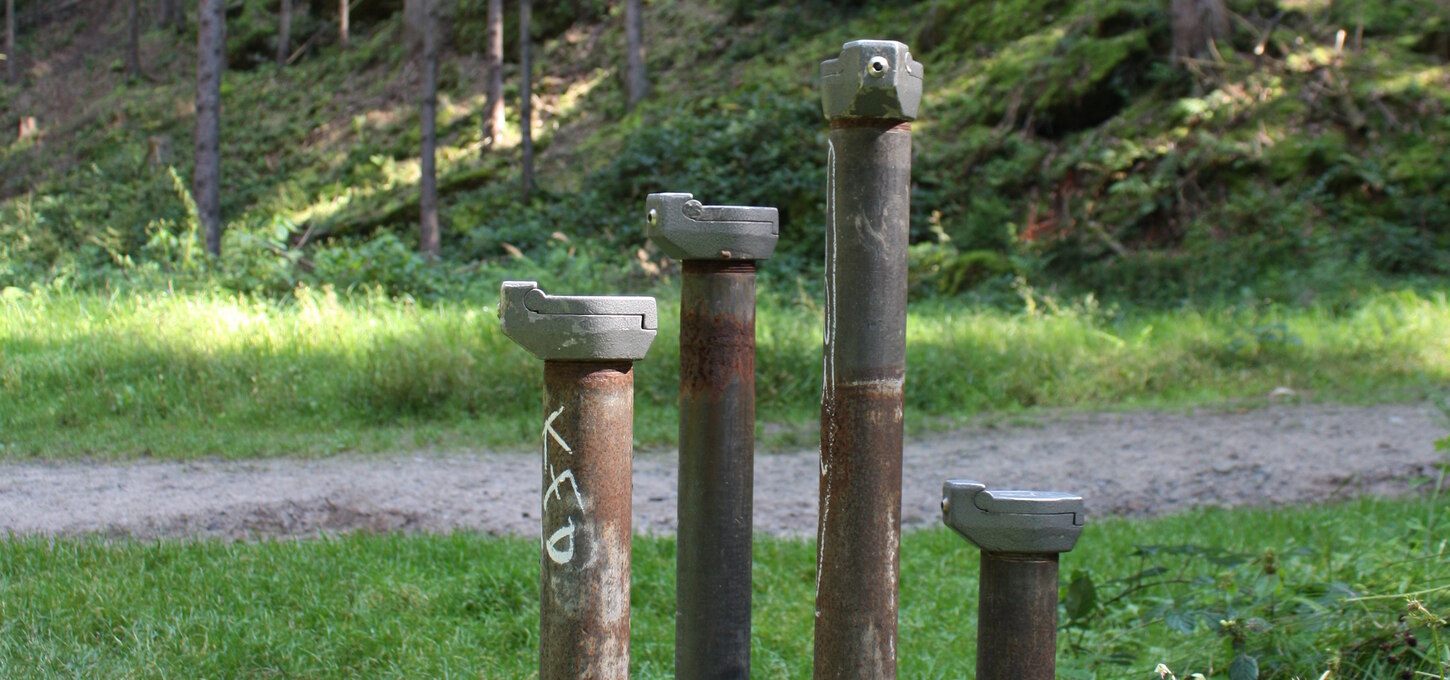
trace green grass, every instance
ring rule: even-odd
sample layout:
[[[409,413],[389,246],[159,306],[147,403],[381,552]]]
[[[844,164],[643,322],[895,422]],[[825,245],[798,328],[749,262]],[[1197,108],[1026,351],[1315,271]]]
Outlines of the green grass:
[[[537,542],[456,533],[448,536],[358,535],[318,540],[247,543],[19,539],[0,542],[0,677],[530,677],[537,665]],[[1063,584],[1087,571],[1098,586],[1098,602],[1058,636],[1061,677],[1149,679],[1156,664],[1222,678],[1236,646],[1257,660],[1265,678],[1314,677],[1333,667],[1341,678],[1392,677],[1407,667],[1437,678],[1437,662],[1450,663],[1450,631],[1422,615],[1398,622],[1410,592],[1434,615],[1450,615],[1450,552],[1443,529],[1450,520],[1450,503],[1426,500],[1370,500],[1292,510],[1196,511],[1153,521],[1093,520],[1063,564]],[[977,572],[975,551],[948,530],[909,533],[903,540],[900,623],[901,678],[962,677],[973,665]],[[807,678],[811,665],[813,546],[808,541],[759,537],[755,553],[753,662],[755,678]],[[674,542],[666,538],[635,538],[633,574],[633,678],[670,677],[673,647]],[[1139,579],[1166,583],[1134,589],[1134,575],[1156,565],[1169,571]],[[1233,619],[1242,624],[1223,634],[1219,621]],[[1406,632],[1418,638],[1414,649],[1404,646]]]
[[[11,288],[0,299],[0,457],[69,457],[320,455],[341,451],[431,447],[524,447],[537,428],[542,366],[499,333],[493,299],[420,305],[409,299],[301,288],[283,301],[214,292],[96,294]],[[1090,298],[1067,305],[1033,294],[1023,309],[1007,311],[938,298],[913,305],[909,318],[907,416],[912,431],[949,426],[975,415],[1047,407],[1076,409],[1161,408],[1261,402],[1274,387],[1288,386],[1311,399],[1341,403],[1435,398],[1450,380],[1450,301],[1441,293],[1374,293],[1352,308],[1253,306],[1130,312],[1100,309]],[[758,420],[774,446],[807,444],[819,404],[820,310],[808,293],[766,288],[759,307],[757,372]],[[675,438],[678,373],[677,289],[659,285],[661,330],[648,358],[636,366],[636,438],[644,445],[666,445]]]

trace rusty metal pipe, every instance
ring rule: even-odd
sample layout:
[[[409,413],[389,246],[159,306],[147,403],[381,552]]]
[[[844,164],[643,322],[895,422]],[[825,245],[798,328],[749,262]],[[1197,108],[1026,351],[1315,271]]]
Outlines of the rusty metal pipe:
[[[633,374],[630,362],[545,361],[542,524],[540,608],[540,680],[628,678],[630,652],[631,480],[633,401]]]
[[[633,423],[633,362],[643,358],[657,332],[657,310],[654,298],[550,296],[529,280],[503,283],[498,313],[505,334],[544,362],[542,450],[540,629],[540,680],[622,680],[628,678],[630,651],[631,515]]]
[[[1055,676],[1055,664],[1059,575],[1059,554],[992,553],[983,551],[981,555],[979,594],[976,679],[981,680],[1052,680]]]
[[[752,528],[755,380],[754,376],[756,269],[754,262],[686,261],[683,267],[680,328],[681,357],[676,646],[676,677],[684,679],[741,679],[750,675]]]
[[[754,453],[754,378],[756,262],[771,256],[778,238],[778,213],[773,207],[706,206],[687,193],[655,193],[646,198],[647,234],[665,253],[683,262],[680,338],[681,359],[675,677],[687,680],[749,678],[750,668],[753,461]]]
[[[919,100],[920,65],[912,61],[903,44],[886,41],[860,41],[844,46],[841,57],[822,65],[822,88],[825,111],[830,120],[827,199],[826,281],[814,664],[815,678],[895,678],[899,560],[911,134],[908,121],[916,115],[908,80],[914,65],[916,96]]]

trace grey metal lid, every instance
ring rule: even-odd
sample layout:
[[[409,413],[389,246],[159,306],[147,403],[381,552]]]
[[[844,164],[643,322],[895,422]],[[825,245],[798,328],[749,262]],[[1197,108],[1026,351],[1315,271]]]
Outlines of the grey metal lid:
[[[1070,552],[1080,535],[1086,519],[1082,496],[1062,492],[1015,490],[988,490],[985,484],[969,480],[949,480],[943,486],[943,522],[984,551],[1038,554]]]
[[[913,120],[917,117],[922,94],[923,64],[912,59],[908,47],[900,42],[885,40],[857,40],[845,44],[839,57],[821,62],[821,89],[824,115],[829,119],[849,117]]]
[[[535,356],[546,361],[605,361],[616,360],[637,361],[644,358],[657,332],[658,324],[656,301],[651,297],[623,296],[552,296],[544,293],[534,281],[507,281],[502,284],[498,313],[504,334]]]
[[[681,260],[762,260],[770,257],[778,240],[778,212],[774,207],[704,206],[689,193],[653,193],[646,198],[647,234],[668,256]]]

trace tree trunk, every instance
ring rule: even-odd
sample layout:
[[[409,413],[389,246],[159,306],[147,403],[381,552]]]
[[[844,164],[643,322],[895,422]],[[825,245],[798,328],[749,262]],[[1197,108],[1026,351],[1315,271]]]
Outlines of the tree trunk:
[[[626,0],[625,12],[626,34],[626,81],[628,109],[632,110],[634,106],[644,99],[648,92],[649,86],[646,70],[644,47],[642,42],[643,24],[641,0]]]
[[[14,0],[5,0],[5,43],[4,47],[6,74],[7,81],[13,83],[17,81],[17,64],[18,58],[15,47],[15,23]]]
[[[281,0],[280,8],[278,44],[276,60],[279,66],[285,66],[290,55],[291,47],[290,43],[292,18],[292,0]]]
[[[520,0],[520,67],[521,71],[520,102],[523,197],[527,200],[533,188],[533,174],[532,105],[531,107],[532,86],[530,48],[531,38],[531,0]]]
[[[225,66],[225,0],[199,0],[197,89],[196,96],[195,166],[193,189],[200,225],[204,230],[207,251],[214,256],[220,256],[222,226],[219,199],[220,84]]]
[[[182,6],[182,0],[161,0],[158,15],[158,27],[163,28],[171,28],[178,33],[184,32],[184,10]]]
[[[503,18],[502,0],[487,0],[487,38],[485,59],[487,68],[486,103],[483,115],[483,139],[491,145],[502,132],[505,122],[502,95]]]
[[[349,4],[349,0],[339,0],[339,43],[341,48],[346,49],[349,39],[349,17],[350,11]]]
[[[139,43],[140,37],[140,0],[130,0],[128,7],[129,32],[126,59],[126,70],[128,78],[134,78],[140,75]]]
[[[421,211],[420,232],[420,250],[425,256],[438,257],[440,246],[435,150],[436,140],[437,76],[439,53],[439,29],[435,14],[436,0],[417,0],[423,4],[422,39],[422,69],[424,81],[420,115],[421,121],[420,202]]]
[[[1170,9],[1173,39],[1173,52],[1171,56],[1174,61],[1184,58],[1201,58],[1212,55],[1211,43],[1228,37],[1230,28],[1228,11],[1223,0],[1171,0]]]

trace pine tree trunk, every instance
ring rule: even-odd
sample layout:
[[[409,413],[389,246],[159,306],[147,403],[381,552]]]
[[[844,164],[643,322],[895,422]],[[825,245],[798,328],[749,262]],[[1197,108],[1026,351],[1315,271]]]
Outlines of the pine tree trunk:
[[[164,29],[170,27],[178,33],[184,32],[184,11],[182,5],[182,0],[160,0],[158,16],[158,27]]]
[[[439,55],[439,31],[434,10],[435,0],[417,0],[423,4],[423,32],[422,67],[424,81],[420,115],[421,120],[420,201],[421,210],[420,233],[420,250],[425,256],[438,257],[440,246],[435,152],[436,142],[437,75]]]
[[[199,0],[197,85],[196,98],[195,165],[193,189],[200,225],[204,231],[207,251],[214,256],[220,256],[222,225],[219,200],[220,85],[225,65],[225,0]]]
[[[139,45],[140,35],[140,0],[130,0],[128,7],[128,16],[129,30],[126,61],[127,78],[137,77],[140,73]]]
[[[530,45],[531,41],[531,0],[520,0],[520,57],[521,79],[520,92],[521,100],[520,104],[523,195],[526,201],[532,191],[534,180],[532,126],[532,83]]]
[[[279,66],[285,66],[290,55],[291,47],[290,43],[292,16],[292,0],[281,0],[280,9],[278,45],[276,59]]]
[[[349,0],[339,0],[339,40],[341,48],[346,49],[349,39],[349,16],[350,12],[349,5]]]
[[[485,59],[487,71],[486,102],[483,115],[483,137],[490,145],[501,134],[505,123],[502,90],[503,22],[502,0],[487,0],[487,22],[488,28]]]
[[[5,0],[5,42],[4,49],[7,81],[13,83],[17,81],[18,57],[15,47],[15,23],[14,0]]]
[[[626,81],[628,109],[632,110],[648,94],[649,86],[646,70],[644,47],[642,42],[643,24],[641,0],[626,0],[625,14],[626,32]]]

